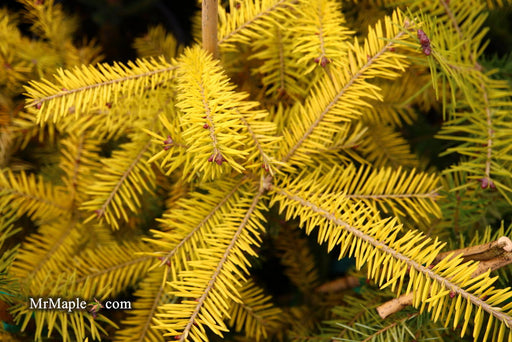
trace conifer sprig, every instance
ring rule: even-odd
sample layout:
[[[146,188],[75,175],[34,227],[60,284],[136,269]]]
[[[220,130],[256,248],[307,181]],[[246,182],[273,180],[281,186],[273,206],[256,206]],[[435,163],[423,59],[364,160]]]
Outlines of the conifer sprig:
[[[291,128],[284,133],[285,145],[282,162],[300,163],[301,159],[307,159],[300,154],[316,150],[319,146],[318,140],[323,144],[330,141],[335,130],[331,123],[339,123],[348,122],[359,117],[362,113],[355,109],[368,106],[364,99],[381,99],[378,88],[367,81],[378,76],[387,78],[399,76],[398,70],[404,70],[408,63],[404,56],[390,51],[400,39],[406,38],[407,34],[399,27],[404,27],[405,18],[398,12],[394,12],[393,17],[386,17],[384,23],[378,22],[370,32],[362,48],[357,40],[351,45],[348,51],[348,64],[339,70],[332,68],[331,73],[323,77],[313,89],[304,106],[297,105],[293,113],[294,117],[290,121]],[[381,36],[383,33],[389,41],[385,41]],[[303,124],[306,119],[308,124]]]
[[[298,187],[294,190],[277,187],[271,188],[280,204],[281,210],[285,210],[288,218],[300,216],[302,225],[309,235],[316,226],[319,226],[318,243],[328,242],[329,251],[337,244],[341,244],[341,251],[339,257],[352,256],[356,257],[356,265],[358,269],[367,263],[368,277],[375,280],[382,287],[390,286],[392,291],[399,293],[403,285],[407,285],[407,292],[414,288],[414,298],[413,305],[433,313],[434,322],[442,316],[446,325],[452,320],[455,327],[463,318],[462,337],[471,321],[471,313],[475,311],[473,336],[477,339],[484,320],[483,312],[488,313],[490,323],[495,319],[496,324],[487,324],[484,340],[490,334],[502,335],[507,327],[512,323],[509,304],[502,309],[496,306],[505,304],[512,296],[512,291],[496,289],[492,286],[497,278],[489,278],[489,272],[473,277],[479,263],[469,262],[464,263],[462,257],[446,258],[431,268],[422,265],[430,265],[443,246],[439,241],[434,241],[410,230],[399,238],[396,221],[392,220],[366,222],[363,229],[359,228],[363,221],[360,217],[366,217],[362,208],[346,207],[346,200],[315,195],[311,190],[305,192]],[[410,266],[408,283],[404,283],[407,270],[404,264]],[[295,208],[293,202],[300,202],[302,208]]]
[[[71,114],[77,117],[83,113],[113,106],[121,97],[132,97],[139,96],[149,89],[154,89],[168,81],[173,77],[174,66],[167,62],[162,58],[158,59],[140,59],[135,62],[129,62],[126,66],[117,62],[111,66],[107,64],[100,64],[96,67],[90,66],[75,67],[71,70],[59,69],[53,80],[44,79],[38,82],[30,82],[26,89],[28,98],[30,99],[28,106],[36,109],[38,123],[49,121],[57,122],[61,118]]]

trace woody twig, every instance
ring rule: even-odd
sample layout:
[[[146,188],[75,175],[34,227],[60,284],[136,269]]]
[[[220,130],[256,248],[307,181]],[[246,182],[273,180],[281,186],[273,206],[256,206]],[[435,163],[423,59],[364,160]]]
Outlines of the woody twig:
[[[512,241],[507,237],[503,236],[494,241],[480,245],[439,253],[434,260],[434,264],[436,264],[451,254],[450,259],[457,256],[462,254],[462,257],[464,261],[472,260],[476,261],[489,260],[498,257],[503,254],[508,252],[512,252]]]
[[[475,277],[490,270],[493,271],[512,263],[512,241],[507,237],[503,236],[496,240],[485,244],[465,248],[441,253],[434,259],[433,266],[445,258],[452,258],[461,255],[464,261],[469,261],[471,260],[480,261],[477,270],[471,275]],[[378,315],[383,319],[413,304],[414,292],[409,292],[387,302],[377,308]]]
[[[336,292],[359,286],[360,284],[359,278],[351,275],[341,277],[325,283],[315,289],[316,292],[321,293],[329,293]]]

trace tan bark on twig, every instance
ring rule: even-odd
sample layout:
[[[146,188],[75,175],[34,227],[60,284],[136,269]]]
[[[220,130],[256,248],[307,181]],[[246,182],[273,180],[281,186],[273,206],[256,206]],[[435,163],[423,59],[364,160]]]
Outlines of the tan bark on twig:
[[[458,255],[462,254],[462,256],[465,261],[469,260],[473,260],[477,261],[493,259],[507,252],[512,252],[512,241],[507,237],[503,236],[498,239],[494,241],[484,244],[450,251],[441,253],[434,259],[434,264],[436,264],[443,259],[449,255],[453,253],[452,258]]]
[[[315,289],[316,292],[323,293],[328,293],[340,291],[347,289],[356,287],[360,285],[359,278],[354,276],[350,276],[341,277],[331,281],[325,283]]]

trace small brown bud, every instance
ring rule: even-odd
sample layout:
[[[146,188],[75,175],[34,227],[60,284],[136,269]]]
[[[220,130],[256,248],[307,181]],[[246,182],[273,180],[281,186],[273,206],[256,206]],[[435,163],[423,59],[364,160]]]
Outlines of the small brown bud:
[[[171,137],[172,136],[167,136],[167,139],[163,141],[164,145],[164,150],[168,150],[172,147],[173,141]]]
[[[454,291],[451,291],[449,294],[450,298],[454,298],[456,295]]]
[[[172,138],[170,137],[172,136],[167,136],[167,139],[162,142],[165,144],[172,144],[173,142]]]
[[[428,41],[427,35],[426,34],[423,30],[419,29],[418,28],[417,33],[418,38],[422,44],[426,41],[424,40]]]
[[[112,108],[112,102],[108,102],[104,105],[106,105],[106,107],[110,108],[108,109]]]
[[[485,189],[489,186],[489,182],[488,178],[483,178],[481,179],[480,180],[481,184],[481,188],[484,189]]]
[[[39,102],[35,104],[36,109],[41,109],[42,105],[42,102]]]
[[[206,122],[203,126],[204,129],[208,129],[210,127]]]
[[[330,59],[326,58],[328,57],[323,56],[321,60],[320,65],[323,67],[327,67],[325,66],[331,62]]]
[[[492,180],[489,180],[489,187],[492,189],[496,189],[496,186]]]
[[[170,260],[166,259],[163,257],[158,257],[159,260],[163,262],[166,266],[170,267],[171,265]]]
[[[426,34],[423,30],[419,29],[417,31],[417,35],[421,45],[423,53],[428,56],[431,54],[431,50],[430,41]]]
[[[213,153],[208,159],[208,162],[213,162],[214,158],[214,157]]]
[[[220,153],[215,157],[215,161],[218,165],[222,165],[223,162],[226,161],[222,156]]]

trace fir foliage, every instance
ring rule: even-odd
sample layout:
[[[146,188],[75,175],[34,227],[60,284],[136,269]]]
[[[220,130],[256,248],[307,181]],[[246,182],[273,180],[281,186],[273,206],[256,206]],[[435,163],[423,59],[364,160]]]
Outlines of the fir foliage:
[[[19,14],[0,9],[0,195],[0,304],[6,308],[0,338],[74,341],[112,339],[119,341],[205,341],[219,339],[246,341],[376,341],[471,338],[480,341],[512,340],[512,291],[506,286],[512,261],[511,224],[512,162],[511,85],[494,66],[501,63],[484,57],[487,9],[507,5],[502,1],[370,1],[302,0],[220,1],[218,6],[217,59],[197,42],[188,47],[179,46],[173,36],[158,25],[133,42],[140,58],[126,63],[101,63],[100,49],[92,42],[76,43],[77,18],[68,15],[56,1],[17,0],[25,7]],[[31,298],[86,299],[88,310],[32,310]],[[335,260],[355,260],[355,269],[346,278],[336,279],[327,265],[325,249]],[[438,117],[440,130],[425,142],[411,135],[412,127],[424,125],[426,115]],[[410,306],[383,319],[379,307],[393,296],[410,298]],[[129,299],[134,302],[130,312],[102,311],[102,301]],[[430,154],[443,160],[417,155],[418,143],[443,146]],[[487,259],[464,252],[476,246],[488,247]],[[30,38],[20,28],[20,16],[30,24]],[[268,267],[281,273],[265,274]]]

